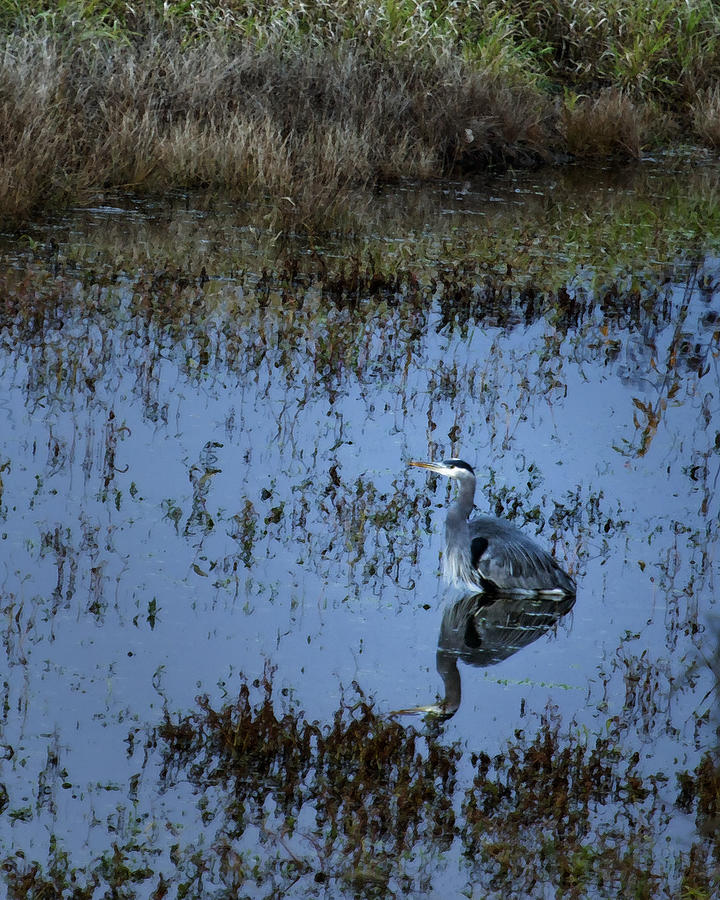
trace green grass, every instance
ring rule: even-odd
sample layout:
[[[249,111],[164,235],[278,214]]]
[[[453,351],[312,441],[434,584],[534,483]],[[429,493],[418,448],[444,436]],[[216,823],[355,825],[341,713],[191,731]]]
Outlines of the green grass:
[[[37,212],[110,188],[164,191],[172,188],[209,190],[239,198],[271,198],[287,221],[311,227],[334,220],[352,189],[400,177],[423,178],[556,161],[569,153],[582,157],[638,157],[647,148],[686,143],[720,147],[720,11],[711,1],[661,0],[599,2],[516,0],[510,2],[387,0],[382,3],[285,0],[272,2],[159,2],[0,0],[0,216],[15,225]]]

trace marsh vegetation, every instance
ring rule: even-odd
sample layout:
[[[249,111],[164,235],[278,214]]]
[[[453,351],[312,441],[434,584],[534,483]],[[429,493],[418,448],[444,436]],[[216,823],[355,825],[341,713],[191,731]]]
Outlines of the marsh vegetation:
[[[200,194],[150,199],[123,193],[26,226],[0,243],[0,635],[5,662],[0,687],[0,838],[3,880],[11,898],[307,897],[470,896],[660,897],[708,900],[718,894],[719,681],[716,579],[720,323],[718,170],[675,161],[621,169],[505,176],[488,185],[465,181],[379,190],[353,234],[277,233],[271,209]],[[484,628],[506,633],[519,623],[528,634],[516,653],[495,653],[478,630],[459,648],[447,636],[456,601],[439,578],[446,484],[417,484],[404,465],[413,457],[471,456],[479,477],[478,507],[510,518],[553,551],[579,583],[574,607],[484,611]],[[392,718],[390,712],[430,701],[451,650],[462,679],[462,703],[446,723]]]
[[[225,0],[221,2],[44,2],[40,0],[0,0],[0,216],[16,225],[38,210],[80,200],[108,188],[153,191],[203,188],[241,201],[271,198],[275,226],[323,228],[343,220],[350,190],[401,178],[426,178],[590,157],[639,157],[643,151],[689,144],[715,149],[720,142],[720,14],[713,0],[658,0],[598,2],[507,0],[500,2],[324,2]]]
[[[720,440],[720,193],[715,151],[720,144],[720,12],[713,0],[432,2],[159,2],[0,0],[0,747],[0,877],[14,898],[402,897],[406,896],[715,898],[720,892],[720,634],[716,598]],[[405,469],[409,458],[468,457],[479,474],[478,507],[507,517],[551,549],[579,584],[574,606],[475,607],[470,630],[465,608],[439,579],[446,485],[418,483]],[[452,695],[454,716],[446,722],[398,719],[391,712],[429,701],[436,690]]]

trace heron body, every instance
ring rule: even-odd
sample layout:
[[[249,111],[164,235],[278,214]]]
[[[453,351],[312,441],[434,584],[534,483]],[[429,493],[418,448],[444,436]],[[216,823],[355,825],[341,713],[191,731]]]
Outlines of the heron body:
[[[465,595],[444,609],[437,648],[436,668],[443,681],[444,695],[439,701],[432,704],[393,711],[392,715],[412,715],[423,714],[433,719],[445,720],[451,718],[460,706],[462,694],[461,676],[458,666],[459,661],[474,667],[485,667],[499,663],[536,641],[572,609],[576,601],[575,594],[553,595],[494,592],[491,596],[484,592]]]
[[[457,498],[448,511],[446,522],[446,547],[444,557],[444,575],[451,584],[474,591],[522,592],[565,595],[574,595],[576,591],[575,583],[550,554],[516,527],[505,520],[487,516],[470,517],[473,508],[476,479],[472,467],[460,459],[450,459],[442,462],[410,462],[411,465],[427,469],[457,480],[459,489]]]

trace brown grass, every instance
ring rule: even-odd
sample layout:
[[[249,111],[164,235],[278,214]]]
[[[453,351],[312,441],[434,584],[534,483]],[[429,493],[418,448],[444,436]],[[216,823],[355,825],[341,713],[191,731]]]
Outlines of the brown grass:
[[[694,113],[693,118],[695,131],[702,138],[705,143],[714,148],[720,148],[720,84],[700,94],[694,106]]]
[[[563,110],[563,120],[568,151],[579,157],[611,157],[616,156],[640,158],[643,149],[652,138],[656,138],[660,127],[650,104],[636,102],[621,90],[607,89],[595,97],[582,97],[567,103]]]
[[[110,0],[101,6],[68,0],[54,4],[38,0],[0,0],[0,217],[15,224],[40,209],[104,189],[206,188],[244,199],[268,198],[301,223],[319,222],[341,209],[349,189],[400,177],[423,178],[545,161],[569,152],[582,156],[639,156],[644,146],[669,138],[676,116],[685,132],[717,147],[720,61],[720,17],[710,0],[645,0],[641,3],[510,0],[489,4],[476,0],[413,0],[376,5],[354,0],[338,5],[323,0],[254,2],[250,0],[184,3]]]
[[[42,42],[19,38],[6,48],[0,67],[0,163],[0,208],[10,220],[19,220],[37,208],[92,190],[106,188],[218,188],[240,197],[284,197],[300,218],[330,209],[350,186],[364,186],[378,178],[438,176],[458,162],[485,166],[490,160],[545,153],[553,135],[545,125],[551,110],[527,89],[500,88],[492,78],[449,55],[422,64],[380,61],[351,46],[333,55],[310,45],[282,55],[247,43],[237,50],[217,41],[186,49],[165,39],[151,39],[145,45],[78,48],[70,55],[49,36]]]

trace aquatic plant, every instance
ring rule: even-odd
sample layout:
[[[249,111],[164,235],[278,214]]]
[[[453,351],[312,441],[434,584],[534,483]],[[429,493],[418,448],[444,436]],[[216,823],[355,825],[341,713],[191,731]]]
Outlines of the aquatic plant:
[[[7,836],[1,876],[9,897],[420,896],[445,888],[510,896],[706,896],[717,895],[717,664],[705,619],[716,597],[717,484],[717,214],[712,167],[672,181],[648,165],[643,173],[612,172],[600,183],[506,178],[507,222],[479,199],[464,219],[447,211],[468,202],[445,185],[418,202],[417,218],[404,220],[414,193],[402,191],[403,218],[377,197],[370,226],[347,243],[329,230],[290,238],[206,197],[203,208],[186,208],[186,198],[145,204],[127,196],[114,208],[80,210],[0,244],[0,335],[5,393],[0,509],[0,639],[8,666],[0,684],[0,821]],[[399,668],[402,694],[439,688],[429,645],[421,655],[416,634],[440,620],[434,586],[440,485],[418,490],[403,472],[404,433],[443,456],[471,447],[482,463],[480,505],[500,512],[561,548],[585,582],[574,619],[529,674],[471,670],[465,705],[448,727],[405,728],[383,716]],[[589,382],[613,402],[598,431],[569,429]],[[604,635],[580,668],[569,663],[579,625],[595,640],[597,615]],[[580,432],[591,475],[580,475],[570,438]],[[48,699],[64,689],[69,701],[48,727]],[[350,636],[319,648],[343,618]],[[86,748],[101,772],[91,784],[81,754]],[[278,659],[284,674],[262,673],[262,658]],[[372,677],[384,692],[382,702],[366,693]],[[185,679],[182,701],[171,682]]]
[[[140,749],[134,734],[128,751],[144,753],[145,780],[158,768],[158,788],[167,796],[189,785],[208,840],[187,843],[169,820],[162,825],[176,835],[169,854],[159,852],[152,837],[157,827],[138,809],[107,850],[78,866],[53,838],[48,868],[16,856],[2,860],[10,898],[51,896],[91,897],[100,887],[120,896],[164,896],[175,888],[179,896],[196,897],[258,892],[308,895],[329,884],[337,896],[384,896],[398,884],[406,895],[432,890],[449,857],[455,858],[466,883],[492,891],[541,898],[549,889],[574,897],[611,893],[655,897],[675,895],[680,881],[687,896],[710,897],[717,888],[717,759],[709,752],[692,772],[680,772],[678,804],[687,811],[696,809],[698,826],[691,847],[664,858],[661,841],[673,814],[667,808],[667,777],[663,772],[646,771],[638,752],[625,759],[619,747],[627,721],[613,720],[606,736],[594,738],[564,723],[552,707],[508,740],[506,747],[492,757],[482,750],[466,750],[432,730],[421,732],[382,717],[357,687],[326,723],[310,722],[293,704],[276,698],[270,669],[260,680],[240,683],[237,696],[219,707],[202,696],[193,711],[181,716],[167,714]]]

